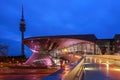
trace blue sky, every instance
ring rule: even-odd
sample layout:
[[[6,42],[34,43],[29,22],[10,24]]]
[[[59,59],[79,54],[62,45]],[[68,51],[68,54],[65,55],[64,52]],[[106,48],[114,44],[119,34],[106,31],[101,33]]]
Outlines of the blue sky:
[[[10,49],[8,55],[20,55],[20,46],[21,34],[19,30],[19,23],[21,18],[21,14],[22,4],[24,5],[24,14],[25,18],[26,26],[25,38],[35,36],[57,35],[63,35],[68,34],[66,35],[73,34],[95,34],[97,38],[113,38],[115,34],[120,34],[120,0],[2,0],[0,3],[0,42],[3,43],[4,43],[10,46]],[[26,51],[26,55],[28,55],[30,53]],[[15,46],[15,49],[17,45],[18,50],[14,49]],[[14,43],[14,47],[13,45]],[[12,50],[11,48],[12,46]]]

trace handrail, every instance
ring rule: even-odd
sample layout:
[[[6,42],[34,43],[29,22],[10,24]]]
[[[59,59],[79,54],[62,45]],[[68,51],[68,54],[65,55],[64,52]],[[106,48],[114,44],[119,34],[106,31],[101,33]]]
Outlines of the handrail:
[[[82,78],[82,77],[84,70],[84,58],[81,58],[79,62],[72,70],[69,74],[65,76],[63,80],[81,80]]]
[[[116,60],[120,60],[120,56],[118,55],[93,55],[93,57],[98,57],[103,58]]]
[[[120,55],[93,55],[90,57],[97,58],[105,59],[106,61],[106,58],[109,62],[110,63],[115,65],[120,66]]]

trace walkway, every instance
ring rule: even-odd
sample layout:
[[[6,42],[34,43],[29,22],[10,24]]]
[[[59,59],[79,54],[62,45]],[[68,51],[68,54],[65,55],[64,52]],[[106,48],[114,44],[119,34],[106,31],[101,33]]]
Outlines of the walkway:
[[[39,80],[64,80],[64,78],[67,74],[68,76],[68,73],[80,62],[75,62],[73,63],[68,65],[64,65],[66,66],[62,69],[61,69],[54,73]],[[81,58],[80,60],[82,60]]]
[[[118,66],[112,65],[114,64],[108,63],[110,62],[106,60],[96,59],[90,59],[85,61],[84,75],[82,80],[120,80],[120,74],[119,76],[120,72],[120,67]],[[66,64],[65,69],[62,69],[58,71],[57,72],[50,75],[41,79],[42,80],[65,80],[63,79],[70,71],[71,69],[72,71],[73,64],[72,66],[68,65],[67,66]]]
[[[109,63],[110,62],[98,59],[93,59],[91,60],[87,60],[85,63],[85,69],[84,80],[120,80],[120,74],[119,76],[120,72],[120,67],[114,65]]]

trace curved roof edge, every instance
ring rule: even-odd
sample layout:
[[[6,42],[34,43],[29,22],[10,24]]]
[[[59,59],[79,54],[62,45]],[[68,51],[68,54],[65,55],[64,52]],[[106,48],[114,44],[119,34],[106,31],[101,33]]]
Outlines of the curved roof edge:
[[[25,38],[24,40],[34,39],[45,38],[67,38],[80,39],[91,41],[93,41],[97,39],[95,35],[93,34],[79,34],[81,35],[77,34],[79,35],[62,35],[48,36],[41,36],[33,37]]]

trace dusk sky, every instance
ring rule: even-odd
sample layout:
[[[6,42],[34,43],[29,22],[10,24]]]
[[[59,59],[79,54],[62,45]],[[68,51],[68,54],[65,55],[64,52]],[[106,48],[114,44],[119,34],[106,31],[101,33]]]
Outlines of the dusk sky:
[[[97,38],[101,39],[102,38],[113,38],[115,34],[120,34],[120,0],[2,0],[0,3],[0,44],[5,44],[9,46],[9,50],[8,55],[10,56],[14,56],[21,55],[20,50],[20,46],[21,34],[19,30],[19,25],[21,17],[22,5],[23,3],[24,9],[24,16],[26,24],[26,27],[25,38],[37,36],[56,35],[61,35],[80,34],[95,34]],[[28,50],[27,48],[26,50],[26,56],[30,56],[31,54]]]

